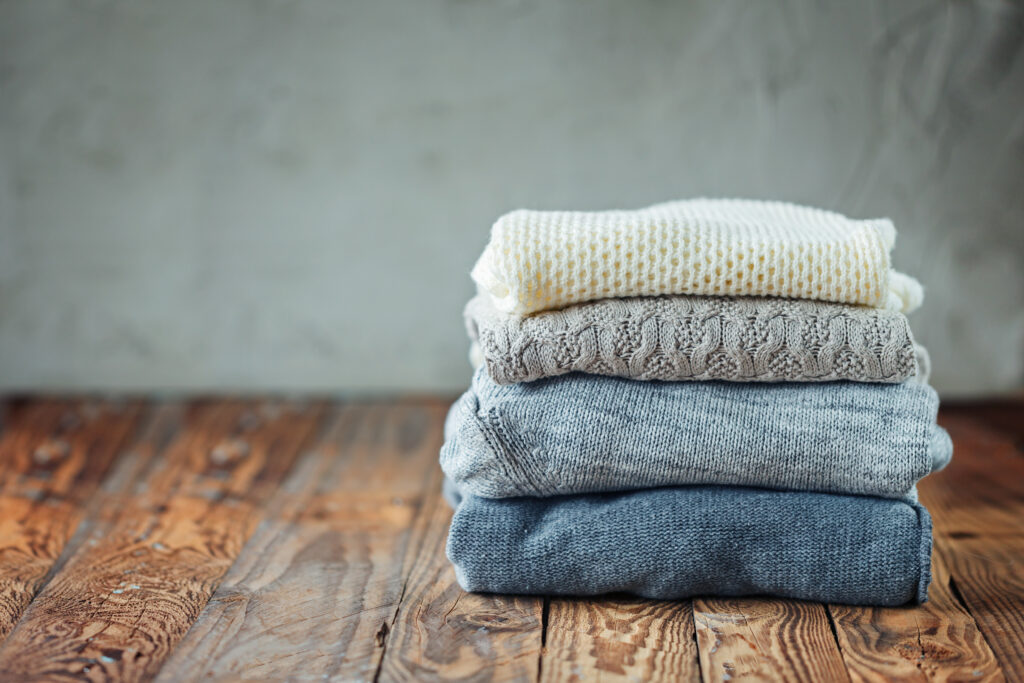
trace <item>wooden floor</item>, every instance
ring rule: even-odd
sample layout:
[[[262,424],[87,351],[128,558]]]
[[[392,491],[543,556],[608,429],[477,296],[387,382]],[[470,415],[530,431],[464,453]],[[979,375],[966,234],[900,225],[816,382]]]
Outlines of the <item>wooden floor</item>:
[[[957,443],[953,465],[921,485],[922,498],[935,517],[934,579],[928,604],[918,608],[876,609],[765,599],[701,599],[668,603],[620,597],[597,600],[473,595],[460,591],[443,553],[450,512],[439,497],[440,475],[436,462],[446,401],[432,399],[354,404],[265,400],[170,402],[47,399],[6,401],[0,435],[0,680],[422,680],[731,680],[743,677],[802,680],[1024,680],[1024,401],[948,408],[940,418]]]

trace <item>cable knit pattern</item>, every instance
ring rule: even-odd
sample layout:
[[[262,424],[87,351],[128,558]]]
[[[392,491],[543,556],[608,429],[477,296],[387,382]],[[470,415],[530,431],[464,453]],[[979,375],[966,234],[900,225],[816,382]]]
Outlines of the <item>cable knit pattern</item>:
[[[530,381],[576,371],[645,380],[721,380],[749,382],[854,380],[864,382],[901,383],[917,372],[914,343],[906,317],[898,312],[820,302],[756,297],[669,296],[602,300],[521,318],[499,313],[487,297],[477,296],[467,304],[464,315],[470,337],[479,344],[481,355],[491,377],[500,384]]]
[[[731,295],[763,295],[858,304],[907,312],[919,306],[923,295],[919,282],[890,268],[889,257],[897,233],[889,219],[856,221],[831,212],[786,203],[745,200],[697,199],[660,204],[636,211],[579,212],[518,210],[504,215],[493,226],[490,241],[471,273],[475,282],[501,312],[520,315],[603,298],[673,294]]]

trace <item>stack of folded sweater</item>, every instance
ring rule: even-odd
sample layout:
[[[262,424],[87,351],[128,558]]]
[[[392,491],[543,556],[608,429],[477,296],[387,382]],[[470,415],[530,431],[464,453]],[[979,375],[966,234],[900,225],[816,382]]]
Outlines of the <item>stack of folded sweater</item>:
[[[927,355],[914,341],[904,313],[920,305],[922,290],[915,280],[889,268],[895,230],[889,220],[857,221],[829,212],[776,202],[707,199],[665,203],[637,211],[581,212],[516,211],[500,218],[472,274],[480,291],[465,309],[476,370],[471,387],[449,411],[441,457],[448,497],[455,507],[447,551],[463,589],[484,592],[587,595],[623,591],[657,599],[701,595],[768,595],[852,604],[893,605],[926,600],[930,573],[931,525],[928,513],[917,501],[915,483],[950,460],[951,440],[935,422],[939,398],[927,384]]]

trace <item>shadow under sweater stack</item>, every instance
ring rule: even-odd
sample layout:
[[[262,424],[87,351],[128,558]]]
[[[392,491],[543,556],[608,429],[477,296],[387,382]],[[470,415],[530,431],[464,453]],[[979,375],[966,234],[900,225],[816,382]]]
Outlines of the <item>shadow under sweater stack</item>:
[[[447,550],[463,589],[483,592],[588,595],[622,591],[653,598],[767,595],[863,605],[893,605],[925,601],[930,577],[931,521],[917,500],[915,483],[950,460],[952,443],[935,421],[939,399],[927,383],[927,354],[913,340],[905,314],[921,303],[921,285],[889,267],[896,232],[888,220],[855,221],[830,212],[776,202],[703,199],[665,203],[637,211],[583,212],[516,211],[500,218],[472,275],[480,291],[465,309],[476,370],[471,387],[449,411],[441,457],[447,495],[455,508]]]

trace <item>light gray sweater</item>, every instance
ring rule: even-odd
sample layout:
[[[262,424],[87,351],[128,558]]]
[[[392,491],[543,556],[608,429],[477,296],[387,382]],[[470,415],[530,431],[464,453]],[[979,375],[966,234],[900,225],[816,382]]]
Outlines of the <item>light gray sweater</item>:
[[[481,367],[475,374],[471,388],[453,405],[445,425],[446,441],[441,451],[441,468],[464,493],[489,498],[578,494],[692,484],[715,484],[913,499],[916,481],[946,464],[953,453],[950,438],[935,422],[939,400],[933,389],[916,381],[898,385],[845,382],[772,384],[708,382],[643,382],[581,373],[511,385],[497,385]]]
[[[501,384],[529,381],[575,371],[648,380],[722,380],[742,382],[817,381],[845,380],[899,383],[918,372],[914,343],[906,317],[901,313],[855,306],[779,298],[682,296],[608,299],[518,318],[498,312],[486,297],[477,296],[465,308],[466,325],[493,380]]]

